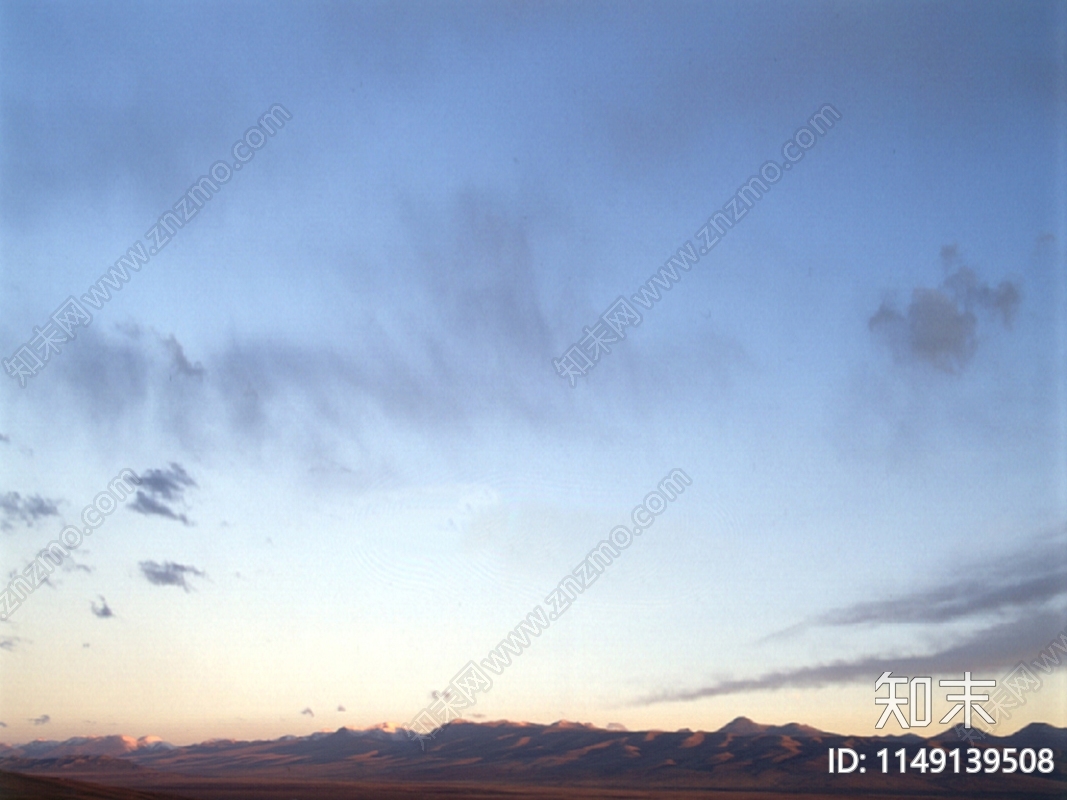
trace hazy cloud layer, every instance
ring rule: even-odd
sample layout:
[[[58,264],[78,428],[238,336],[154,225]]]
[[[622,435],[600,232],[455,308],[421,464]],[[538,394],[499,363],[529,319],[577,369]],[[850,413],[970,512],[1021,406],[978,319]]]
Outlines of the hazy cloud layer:
[[[995,288],[979,280],[975,272],[960,260],[956,246],[943,246],[941,255],[946,271],[951,270],[940,286],[934,289],[918,287],[913,290],[911,301],[905,309],[900,310],[886,300],[868,321],[869,331],[888,345],[898,361],[920,361],[945,372],[958,372],[966,366],[978,347],[978,311],[985,312],[1009,329],[1020,302],[1020,292],[1015,284],[1006,280],[1000,282]]]
[[[0,495],[0,530],[10,530],[14,528],[13,522],[20,521],[31,528],[38,519],[58,515],[58,500],[52,500],[44,498],[39,495],[32,495],[24,497],[17,492],[8,492]]]
[[[109,434],[123,428],[123,422],[153,414],[164,431],[188,446],[201,446],[209,440],[207,430],[219,426],[240,438],[263,439],[288,429],[293,407],[308,409],[308,417],[332,428],[359,427],[368,415],[382,415],[395,422],[439,430],[502,411],[518,419],[539,420],[558,412],[558,399],[544,319],[534,297],[528,268],[515,273],[510,264],[501,264],[481,277],[477,287],[470,275],[453,274],[455,285],[429,273],[446,269],[428,253],[412,278],[413,290],[434,299],[433,313],[395,312],[393,318],[401,333],[370,317],[361,318],[351,336],[360,343],[358,352],[347,352],[342,344],[327,342],[317,346],[286,340],[270,341],[254,336],[219,343],[199,362],[191,362],[177,339],[150,336],[137,326],[90,328],[79,336],[76,353],[58,370],[41,375],[57,405],[78,408],[91,423]],[[136,510],[149,514],[162,512],[151,500],[170,506],[141,487],[144,498]],[[522,240],[521,229],[500,236]],[[459,261],[459,252],[448,254],[446,260]]]
[[[50,722],[50,715],[45,714],[35,718],[31,719],[32,724],[36,726],[47,724]]]
[[[191,524],[186,515],[175,511],[167,504],[183,501],[186,488],[198,486],[179,464],[171,462],[169,469],[156,469],[148,470],[140,476],[140,481],[135,500],[127,506],[136,512],[146,515],[155,515],[181,522],[186,525]]]
[[[566,212],[551,201],[484,187],[466,187],[438,199],[402,197],[397,225],[413,245],[390,264],[388,273],[404,292],[387,285],[379,302],[369,303],[368,281],[384,281],[369,264],[337,265],[338,297],[350,302],[351,321],[341,337],[329,315],[323,312],[322,335],[316,342],[282,329],[269,335],[249,330],[202,340],[195,353],[175,336],[136,324],[94,326],[80,333],[60,368],[40,375],[51,403],[78,410],[88,423],[113,439],[141,426],[155,428],[192,452],[227,444],[219,433],[255,440],[294,435],[306,436],[314,444],[337,441],[337,432],[360,436],[372,425],[372,439],[380,434],[382,420],[421,434],[452,436],[458,427],[502,419],[559,432],[562,427],[576,426],[574,397],[553,369],[553,360],[603,306],[587,305],[581,282],[565,294],[543,269],[548,245],[564,234]],[[745,357],[744,348],[729,334],[710,336],[704,327],[689,332],[689,345],[667,354],[653,337],[666,335],[669,312],[662,312],[662,325],[642,327],[641,339],[619,344],[612,368],[632,380],[627,391],[639,399],[664,381],[692,390],[704,383],[721,392]],[[187,522],[180,509],[141,486],[130,508],[141,513]],[[612,283],[607,291],[623,293],[630,288],[629,280]],[[384,450],[371,457],[388,460],[393,454]]]
[[[187,592],[191,590],[186,581],[186,576],[204,577],[206,573],[192,566],[179,564],[172,562],[165,562],[161,564],[154,561],[139,562],[140,571],[150,583],[161,586],[174,585],[182,588]]]

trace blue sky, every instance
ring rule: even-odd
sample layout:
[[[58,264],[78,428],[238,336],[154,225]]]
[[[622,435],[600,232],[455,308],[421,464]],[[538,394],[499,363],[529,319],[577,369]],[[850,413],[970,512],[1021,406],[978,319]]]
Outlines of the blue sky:
[[[0,4],[0,13],[0,341],[6,361],[69,295],[81,296],[185,192],[277,103],[292,117],[23,389],[13,378],[0,383],[0,566],[7,581],[126,467],[150,480],[141,504],[118,509],[0,629],[0,741],[118,733],[191,741],[217,736],[260,737],[411,719],[468,660],[481,658],[674,467],[685,469],[694,484],[495,684],[471,713],[544,722],[564,718],[641,728],[715,728],[737,715],[859,733],[873,730],[876,669],[999,677],[1061,631],[1067,606],[1067,290],[1064,273],[1067,100],[1067,17],[1056,3],[452,4]],[[632,296],[747,181],[827,103],[842,117],[572,390],[553,363],[619,295]],[[1061,674],[1005,725],[1067,721]]]

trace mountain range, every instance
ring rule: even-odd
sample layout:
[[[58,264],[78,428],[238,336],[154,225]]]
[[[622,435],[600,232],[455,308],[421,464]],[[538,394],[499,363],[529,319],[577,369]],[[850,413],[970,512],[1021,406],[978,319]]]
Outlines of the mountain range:
[[[71,779],[139,791],[170,791],[186,797],[280,798],[341,796],[400,797],[417,788],[425,798],[447,789],[457,796],[560,797],[655,797],[692,797],[713,789],[717,796],[804,797],[1067,797],[1067,729],[1035,723],[1007,737],[984,737],[978,748],[1052,748],[1055,765],[1053,772],[953,774],[951,767],[938,774],[910,766],[900,775],[896,753],[903,746],[909,762],[920,748],[961,749],[961,763],[965,768],[968,744],[951,731],[926,740],[914,735],[875,737],[843,736],[800,724],[765,726],[740,716],[717,731],[629,731],[564,721],[548,725],[505,721],[476,723],[456,720],[442,727],[423,749],[403,728],[385,724],[361,730],[347,728],[263,741],[214,740],[178,748],[155,737],[82,737],[60,741],[35,741],[21,746],[0,746],[0,771]],[[849,748],[864,756],[865,769],[846,774],[830,773],[828,763],[830,748]],[[877,751],[888,748],[889,773],[882,775]]]

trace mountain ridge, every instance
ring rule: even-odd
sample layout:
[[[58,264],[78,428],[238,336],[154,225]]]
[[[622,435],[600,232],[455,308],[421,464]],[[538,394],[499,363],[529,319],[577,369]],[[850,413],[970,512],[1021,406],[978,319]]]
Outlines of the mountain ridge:
[[[394,741],[415,741],[415,735],[404,726],[389,722],[383,722],[364,728],[325,728],[302,736],[289,734],[272,739],[250,739],[214,738],[185,745],[174,745],[157,736],[149,735],[136,738],[126,735],[77,736],[62,740],[35,739],[20,745],[0,743],[0,757],[56,758],[70,756],[120,756],[161,750],[165,751],[315,740],[340,734],[364,737],[377,737]],[[757,723],[745,716],[738,716],[718,729],[710,731],[683,728],[670,731],[661,729],[629,730],[616,726],[599,727],[593,724],[562,719],[549,723],[521,722],[504,719],[484,721],[457,719],[439,727],[430,741],[443,731],[464,726],[492,729],[508,728],[531,729],[552,729],[597,732],[614,736],[655,736],[668,735],[705,736],[726,735],[735,737],[780,736],[807,739],[887,739],[920,740],[925,738],[909,732],[874,736],[835,733],[797,722],[775,725]],[[1067,736],[1067,728],[1060,728],[1044,722],[1033,722],[1013,733],[998,737],[990,735],[992,739],[1052,737]],[[948,732],[927,738],[944,738]]]

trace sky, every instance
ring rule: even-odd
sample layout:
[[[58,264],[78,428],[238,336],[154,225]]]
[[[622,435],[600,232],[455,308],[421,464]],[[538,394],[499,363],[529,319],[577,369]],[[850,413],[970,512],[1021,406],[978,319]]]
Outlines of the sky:
[[[141,481],[0,624],[0,742],[121,734],[188,743],[213,738],[260,738],[413,720],[469,661],[481,662],[615,528],[677,468],[692,482],[463,713],[468,719],[573,720],[638,729],[716,729],[734,717],[874,734],[878,675],[1000,679],[1020,662],[1032,663],[1067,624],[1067,11],[1058,3],[363,3],[93,4],[0,2],[0,528],[0,578],[8,582],[91,506],[125,469]],[[1001,734],[1038,720],[1067,727],[1067,663],[996,726]],[[72,297],[91,315],[26,376],[12,366]],[[160,248],[158,220],[206,176],[214,188]],[[647,308],[632,297],[688,244],[696,255]],[[617,339],[569,378],[564,356],[590,329]],[[138,246],[151,256],[103,300],[98,279]],[[601,317],[621,298],[642,318],[614,334]],[[711,249],[708,219],[720,210],[734,219]],[[738,203],[738,189],[763,174],[759,199]]]

